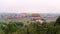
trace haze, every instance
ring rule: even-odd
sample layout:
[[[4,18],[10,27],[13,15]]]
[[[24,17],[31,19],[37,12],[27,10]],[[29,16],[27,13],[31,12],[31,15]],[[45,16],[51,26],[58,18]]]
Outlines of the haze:
[[[56,13],[56,14],[60,13],[60,0],[0,0],[0,13]]]

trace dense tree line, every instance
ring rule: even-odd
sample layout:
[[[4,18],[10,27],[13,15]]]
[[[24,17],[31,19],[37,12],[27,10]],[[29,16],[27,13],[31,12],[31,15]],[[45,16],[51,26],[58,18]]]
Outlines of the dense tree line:
[[[0,34],[60,34],[60,16],[59,16],[56,21],[57,22],[52,22],[50,23],[44,22],[41,24],[40,22],[36,21],[26,21],[18,22],[12,21],[0,22]]]

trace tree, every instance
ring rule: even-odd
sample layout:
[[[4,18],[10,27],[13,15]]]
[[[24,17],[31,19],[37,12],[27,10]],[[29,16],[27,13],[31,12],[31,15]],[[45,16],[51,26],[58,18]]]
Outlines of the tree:
[[[17,25],[14,25],[17,23],[13,22],[5,22],[4,21],[2,30],[4,30],[5,34],[12,34],[12,33],[17,31],[18,29]]]
[[[60,25],[60,16],[59,16],[56,21],[54,25]]]

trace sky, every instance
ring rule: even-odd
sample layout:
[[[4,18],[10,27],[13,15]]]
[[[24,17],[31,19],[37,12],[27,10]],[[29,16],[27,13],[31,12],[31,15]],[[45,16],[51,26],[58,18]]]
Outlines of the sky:
[[[60,0],[0,0],[0,13],[56,13],[56,14],[60,13]]]

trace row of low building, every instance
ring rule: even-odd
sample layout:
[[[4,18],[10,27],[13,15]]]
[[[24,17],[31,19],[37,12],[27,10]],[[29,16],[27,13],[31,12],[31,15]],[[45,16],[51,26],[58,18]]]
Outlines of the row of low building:
[[[15,19],[18,20],[29,20],[42,22],[46,21],[52,18],[53,20],[54,16],[53,18],[49,16],[47,19],[46,17],[46,19],[41,17],[40,14],[34,13],[32,14],[13,14],[15,15],[12,14],[0,15],[0,18],[3,18],[15,20]]]

